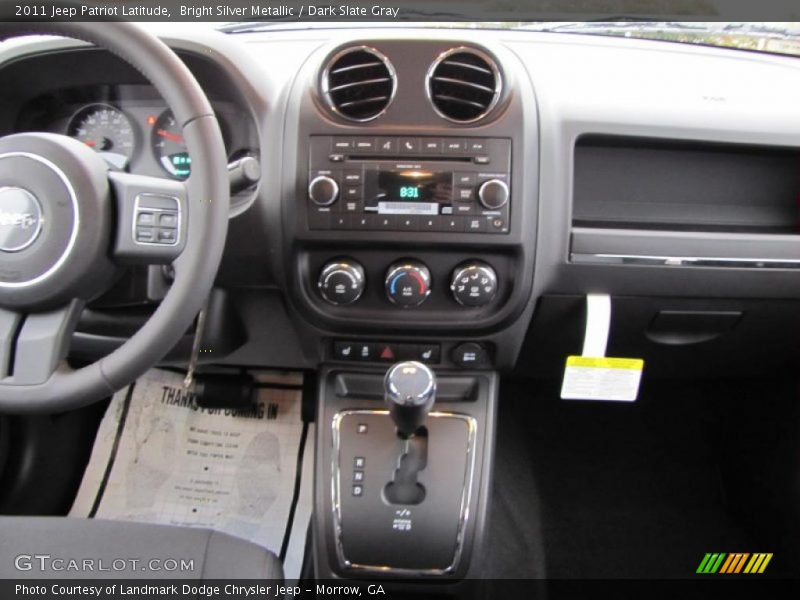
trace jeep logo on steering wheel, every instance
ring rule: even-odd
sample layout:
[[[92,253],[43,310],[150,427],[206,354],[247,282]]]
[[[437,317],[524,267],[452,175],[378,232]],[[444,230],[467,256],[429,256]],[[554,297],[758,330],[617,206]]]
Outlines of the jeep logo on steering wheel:
[[[29,247],[36,240],[42,229],[43,220],[41,206],[36,197],[27,190],[17,187],[0,187],[0,250],[7,252],[19,252]]]

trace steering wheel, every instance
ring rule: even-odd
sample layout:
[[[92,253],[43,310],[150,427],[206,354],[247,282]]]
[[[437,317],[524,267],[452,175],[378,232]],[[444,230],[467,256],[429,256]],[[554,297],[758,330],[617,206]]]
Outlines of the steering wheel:
[[[191,176],[184,182],[112,171],[95,151],[68,136],[40,133],[23,133],[0,137],[0,412],[22,413],[53,412],[80,407],[109,396],[151,369],[183,336],[210,293],[224,249],[230,198],[226,154],[218,122],[209,102],[195,78],[172,50],[150,33],[131,23],[5,23],[0,23],[0,40],[28,34],[52,34],[83,40],[110,51],[140,71],[166,100],[182,130],[192,162]],[[69,342],[84,304],[110,288],[122,266],[133,264],[173,264],[174,280],[162,302],[141,329],[111,354],[83,368],[71,369],[65,362]]]

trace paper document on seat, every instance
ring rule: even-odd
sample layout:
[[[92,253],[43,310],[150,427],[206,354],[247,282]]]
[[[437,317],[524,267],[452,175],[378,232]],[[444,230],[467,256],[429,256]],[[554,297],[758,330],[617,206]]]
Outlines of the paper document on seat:
[[[127,388],[114,396],[99,429],[92,456],[70,516],[89,516],[93,511],[98,518],[211,528],[253,541],[279,554],[287,523],[295,484],[298,452],[302,429],[300,391],[293,389],[261,389],[254,410],[199,409],[191,396],[183,387],[181,375],[155,369],[136,382],[129,401]]]

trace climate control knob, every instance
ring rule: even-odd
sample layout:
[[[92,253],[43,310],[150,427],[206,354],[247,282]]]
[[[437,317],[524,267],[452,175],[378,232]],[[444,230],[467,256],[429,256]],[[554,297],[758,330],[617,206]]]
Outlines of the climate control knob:
[[[497,293],[498,285],[497,275],[493,268],[485,263],[477,261],[471,261],[458,266],[453,272],[450,288],[454,298],[459,304],[469,307],[477,307],[485,305],[492,301]]]
[[[311,180],[308,187],[308,195],[311,201],[318,206],[328,206],[334,203],[337,199],[339,195],[339,187],[337,183],[333,178],[324,175],[320,175]]]
[[[486,208],[492,210],[500,209],[508,203],[509,197],[509,189],[507,184],[500,179],[492,179],[482,183],[478,189],[478,198],[481,204]]]
[[[343,259],[326,264],[319,275],[318,286],[322,297],[329,302],[336,305],[344,305],[353,303],[361,297],[365,287],[365,276],[363,267],[355,262],[347,259]]]
[[[385,290],[390,301],[399,306],[406,307],[418,306],[423,303],[430,294],[431,284],[430,270],[423,264],[417,261],[403,261],[391,265],[388,270],[385,281]]]

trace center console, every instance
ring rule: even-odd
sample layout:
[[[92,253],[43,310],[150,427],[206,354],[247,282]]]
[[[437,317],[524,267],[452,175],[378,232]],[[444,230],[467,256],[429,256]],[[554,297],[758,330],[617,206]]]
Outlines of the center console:
[[[281,248],[276,250],[288,293],[289,309],[305,352],[319,372],[313,537],[316,577],[403,579],[456,586],[459,581],[480,576],[489,500],[498,372],[514,364],[531,316],[538,200],[537,104],[529,81],[515,80],[510,74],[525,72],[517,57],[502,47],[479,47],[432,32],[429,38],[412,40],[394,36],[322,47],[301,71],[287,97],[283,139],[285,152],[279,214]],[[413,392],[391,402],[393,388],[402,389],[413,370],[436,381],[432,407],[417,411]]]
[[[333,576],[363,578],[396,578],[409,577],[454,581],[477,574],[478,563],[472,562],[473,551],[482,546],[490,486],[492,446],[498,377],[493,373],[434,373],[419,362],[400,362],[387,369],[326,369],[322,374],[318,411],[320,430],[316,453],[315,524],[317,565],[325,565]]]

